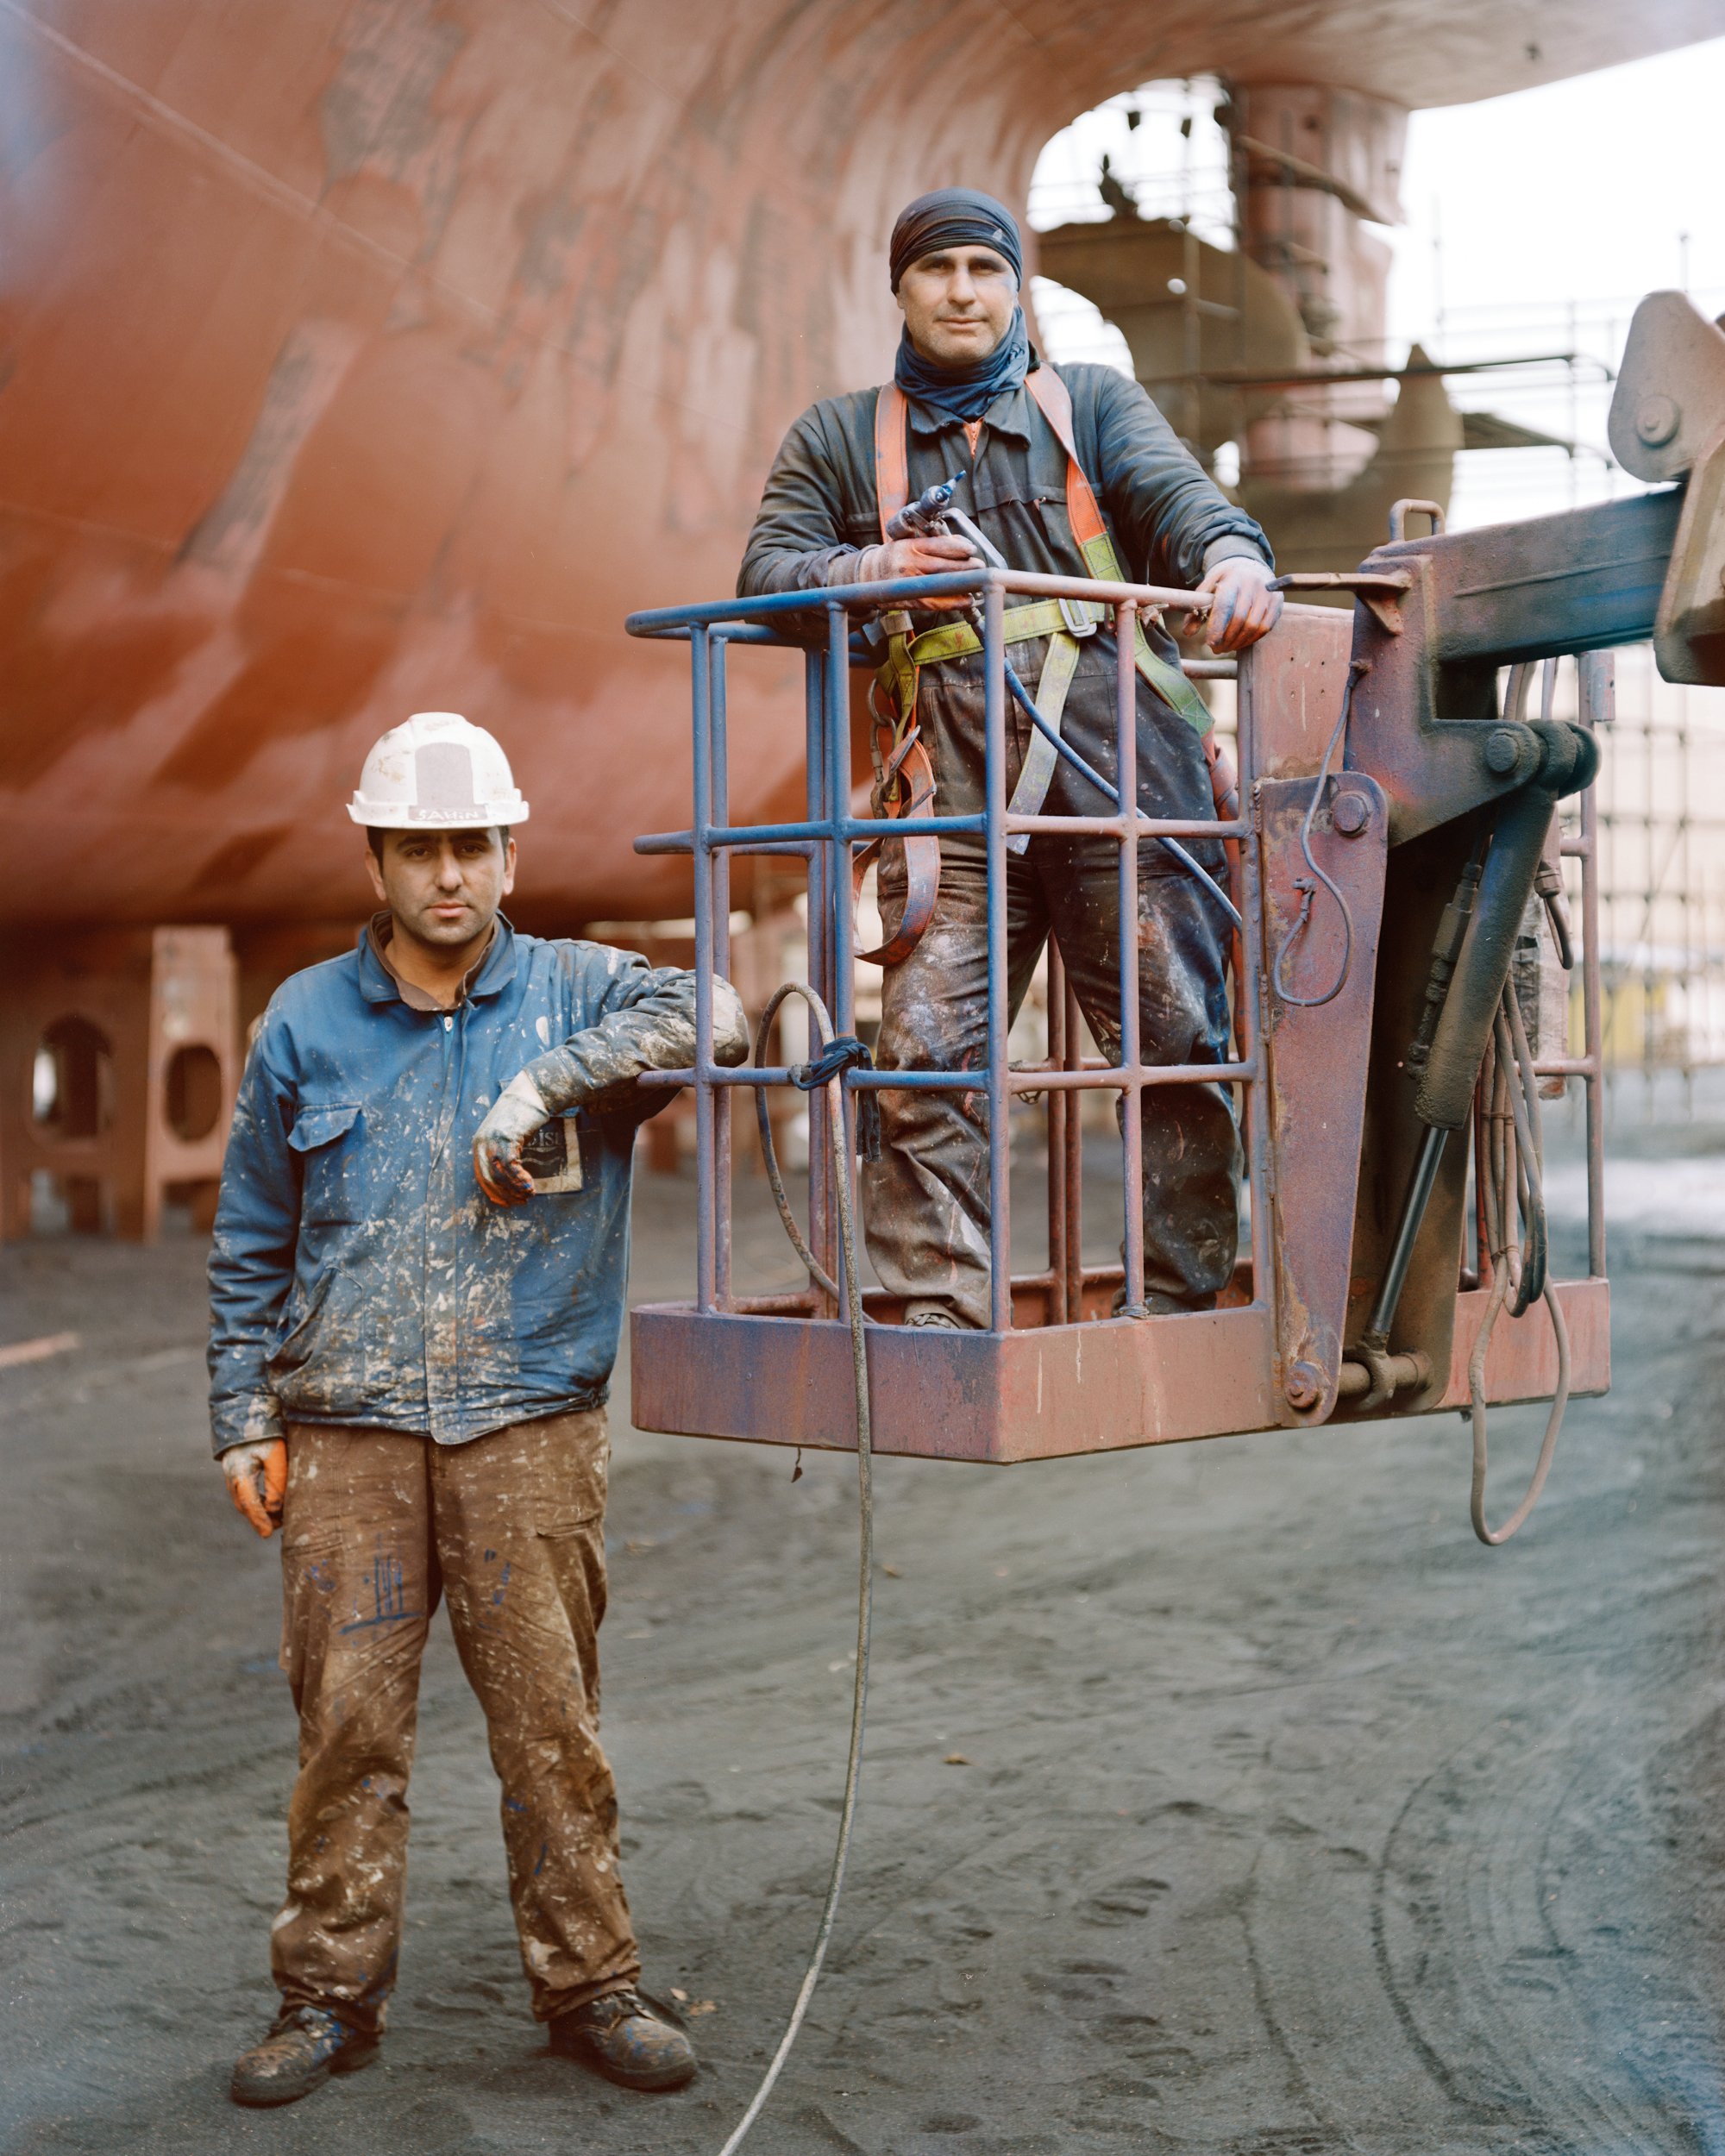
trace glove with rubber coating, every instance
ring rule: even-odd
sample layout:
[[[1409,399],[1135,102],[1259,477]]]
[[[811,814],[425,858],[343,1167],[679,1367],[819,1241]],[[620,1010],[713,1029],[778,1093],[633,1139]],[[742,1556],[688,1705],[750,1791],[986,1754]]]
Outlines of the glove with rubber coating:
[[[549,1119],[552,1112],[529,1070],[518,1073],[502,1091],[480,1125],[474,1143],[475,1175],[486,1196],[500,1206],[512,1206],[524,1202],[535,1194],[531,1178],[519,1159],[524,1142]]]
[[[883,581],[945,573],[976,565],[979,560],[969,542],[959,535],[935,533],[884,542],[837,558],[828,571],[828,584]],[[961,592],[919,599],[918,606],[932,611],[963,610],[973,604],[975,594]]]
[[[666,969],[643,979],[651,982],[647,992],[532,1061],[509,1083],[486,1115],[474,1140],[475,1174],[486,1195],[499,1205],[516,1205],[533,1195],[531,1179],[518,1161],[521,1144],[547,1120],[586,1108],[627,1110],[637,1081],[645,1071],[685,1069],[693,1062],[696,1050],[695,975],[685,969]],[[741,1002],[730,981],[712,976],[713,1054],[720,1064],[733,1065],[747,1060],[750,1036]]]
[[[279,1438],[235,1445],[218,1456],[233,1503],[262,1538],[271,1537],[281,1518],[287,1477],[287,1448],[284,1440]]]
[[[1282,594],[1269,589],[1274,571],[1257,554],[1218,554],[1214,549],[1197,592],[1213,601],[1207,619],[1205,640],[1209,649],[1220,655],[1236,653],[1256,642],[1275,627],[1283,611]],[[1205,617],[1195,614],[1186,619],[1188,634]]]

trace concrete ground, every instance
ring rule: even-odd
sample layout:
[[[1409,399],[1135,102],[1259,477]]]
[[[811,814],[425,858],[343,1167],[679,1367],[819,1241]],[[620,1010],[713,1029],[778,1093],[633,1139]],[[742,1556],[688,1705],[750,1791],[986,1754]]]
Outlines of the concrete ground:
[[[1346,1433],[1251,1438],[1000,1471],[887,1461],[879,1470],[877,1652],[862,1814],[828,1974],[753,2149],[924,2156],[1129,2151],[1435,2156],[1523,2149],[1579,2156],[1721,2149],[1722,1766],[1720,1277],[1725,1268],[1725,1128],[1626,1143],[1615,1177],[1615,1391],[1574,1409],[1543,1507],[1510,1550],[1484,1551],[1466,1526],[1467,1430],[1454,1416]],[[64,1239],[0,1252],[1,1341],[75,1330],[77,1351],[0,1372],[0,1676],[7,1718],[0,2129],[13,2151],[313,2152],[322,2156],[716,2152],[777,2039],[802,1971],[829,1864],[849,1711],[855,1521],[851,1467],[706,1443],[630,1435],[619,1407],[605,1709],[650,1988],[687,1993],[704,2071],[685,2095],[632,2097],[549,2055],[524,2008],[481,1725],[441,1625],[426,1668],[406,1952],[382,2065],[279,2114],[241,2114],[224,2095],[229,2063],[267,2021],[267,1927],[279,1900],[295,1730],[276,1655],[276,1557],[233,1514],[206,1451],[201,1399],[202,1250],[187,1239],[152,1252]],[[687,1275],[690,1185],[643,1181],[635,1293],[672,1293]],[[1514,1501],[1540,1426],[1528,1410],[1502,1417],[1497,1514]],[[745,1242],[781,1264],[756,1181]]]

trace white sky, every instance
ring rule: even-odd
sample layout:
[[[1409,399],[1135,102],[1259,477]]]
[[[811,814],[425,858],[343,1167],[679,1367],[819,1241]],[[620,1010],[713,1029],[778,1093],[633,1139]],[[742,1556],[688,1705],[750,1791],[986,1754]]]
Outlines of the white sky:
[[[1698,297],[1725,300],[1725,186],[1719,154],[1725,98],[1725,38],[1627,66],[1477,104],[1419,112],[1411,119],[1402,195],[1408,224],[1387,234],[1398,258],[1391,296],[1391,331],[1400,336],[1431,334],[1435,323],[1433,238],[1441,240],[1443,298],[1446,312],[1479,306],[1522,308],[1622,298],[1683,282],[1680,234],[1689,232],[1689,287]]]
[[[1632,486],[1603,455],[1609,382],[1634,301],[1650,289],[1684,284],[1710,315],[1725,307],[1725,179],[1718,151],[1725,103],[1725,38],[1477,105],[1416,112],[1410,119],[1401,227],[1376,228],[1395,252],[1389,311],[1389,353],[1398,360],[1415,338],[1440,359],[1498,358],[1578,350],[1591,356],[1584,366],[1452,378],[1450,393],[1458,404],[1497,411],[1585,446],[1573,460],[1559,450],[1498,451],[1460,460],[1452,517],[1463,524],[1547,511]],[[1226,142],[1212,117],[1219,86],[1205,79],[1151,85],[1083,116],[1047,145],[1032,185],[1032,222],[1040,228],[1103,213],[1095,180],[1105,149],[1149,216],[1189,210],[1203,236],[1231,245]],[[1130,372],[1124,341],[1087,303],[1038,282],[1038,314],[1053,358],[1107,360]]]

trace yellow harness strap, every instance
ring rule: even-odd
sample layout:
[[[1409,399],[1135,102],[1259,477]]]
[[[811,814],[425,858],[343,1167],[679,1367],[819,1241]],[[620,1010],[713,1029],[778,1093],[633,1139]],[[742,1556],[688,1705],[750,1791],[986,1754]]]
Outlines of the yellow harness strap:
[[[895,712],[894,748],[902,740],[915,716],[921,667],[979,651],[981,641],[967,622],[945,623],[913,637],[908,613],[897,613],[882,618],[888,639],[886,656],[875,680]],[[1078,647],[1059,602],[1046,601],[1007,611],[1004,630],[1008,644],[1048,637],[1049,642],[1035,693],[1039,711],[1057,734],[1067,693],[1076,670]],[[883,536],[888,522],[908,500],[908,404],[895,383],[888,383],[878,392],[875,434],[877,505]],[[1054,774],[1057,754],[1042,734],[1034,734],[1008,806],[1012,813],[1035,814],[1042,808]],[[1009,837],[1008,849],[1022,854],[1028,843],[1027,834]],[[1100,623],[1106,610],[1083,606],[1082,611]]]
[[[963,621],[931,629],[909,639],[906,649],[911,661],[919,667],[980,651],[980,641],[969,624]],[[1004,617],[1005,641],[1008,646],[1046,636],[1065,636],[1070,642],[1067,617],[1058,600],[1048,600],[1006,611]],[[1076,613],[1099,624],[1107,618],[1107,609],[1088,602],[1066,602]]]

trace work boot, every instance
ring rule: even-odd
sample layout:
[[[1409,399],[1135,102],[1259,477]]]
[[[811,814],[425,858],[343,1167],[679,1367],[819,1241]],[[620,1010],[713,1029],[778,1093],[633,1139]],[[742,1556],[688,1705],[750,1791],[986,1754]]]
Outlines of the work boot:
[[[1153,1290],[1147,1290],[1145,1298],[1145,1315],[1185,1314],[1214,1311],[1218,1300],[1214,1294],[1200,1294],[1183,1298]],[[1111,1315],[1118,1319],[1126,1314],[1126,1292],[1124,1287],[1115,1291],[1111,1305]]]
[[[233,2069],[229,2090],[235,2103],[253,2107],[276,2106],[299,2099],[332,2075],[354,2071],[372,2063],[380,2048],[377,2033],[354,2028],[324,2009],[304,2004],[282,2010],[265,2039],[242,2055]]]
[[[631,1986],[603,1995],[555,2016],[549,2024],[550,2047],[620,2085],[641,2090],[669,2090],[685,2086],[697,2073],[697,2059],[687,2035],[656,2014]]]
[[[967,1329],[956,1313],[944,1303],[929,1300],[913,1300],[906,1305],[904,1323],[908,1327],[957,1330]]]

